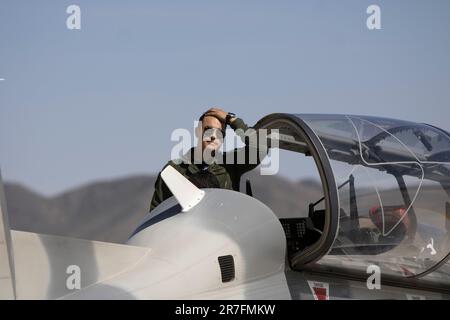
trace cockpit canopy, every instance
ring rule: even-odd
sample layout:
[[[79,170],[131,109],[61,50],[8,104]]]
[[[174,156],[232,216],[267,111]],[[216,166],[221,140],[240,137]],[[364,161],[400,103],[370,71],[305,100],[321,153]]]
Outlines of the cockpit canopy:
[[[311,258],[305,259],[305,252],[291,253],[291,263],[294,268],[302,268],[314,261],[314,266],[328,270],[357,271],[365,274],[367,266],[375,264],[381,267],[383,274],[396,278],[423,278],[436,284],[445,280],[450,287],[449,268],[445,263],[450,253],[449,231],[450,227],[450,136],[447,132],[429,125],[391,119],[353,115],[273,114],[258,121],[257,128],[278,129],[279,148],[313,155],[321,174],[325,197],[310,205],[310,218],[320,221],[323,231],[319,241],[309,249],[320,253],[320,257],[307,253]],[[325,202],[326,211],[314,209],[319,202]]]

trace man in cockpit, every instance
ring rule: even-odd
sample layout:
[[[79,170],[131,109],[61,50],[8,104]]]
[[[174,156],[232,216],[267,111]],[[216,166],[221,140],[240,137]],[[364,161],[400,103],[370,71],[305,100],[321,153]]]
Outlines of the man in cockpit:
[[[163,169],[168,165],[172,166],[199,188],[221,188],[239,191],[240,181],[242,175],[258,166],[265,154],[260,155],[256,144],[250,142],[248,131],[249,127],[245,124],[243,120],[235,116],[235,114],[227,112],[219,108],[212,108],[201,115],[196,132],[198,139],[197,146],[192,148],[180,159],[169,161]],[[245,143],[245,147],[236,149],[222,154],[219,150],[222,145],[227,125],[229,125],[241,139]],[[164,182],[159,174],[155,183],[155,190],[151,201],[150,212],[166,199],[172,196],[172,194]],[[253,157],[249,154],[253,152]]]

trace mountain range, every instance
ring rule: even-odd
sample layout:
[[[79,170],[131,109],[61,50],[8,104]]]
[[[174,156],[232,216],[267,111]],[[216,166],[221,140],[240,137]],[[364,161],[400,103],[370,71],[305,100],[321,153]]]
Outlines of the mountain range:
[[[148,213],[156,175],[147,176],[134,176],[106,181],[96,181],[64,192],[52,197],[46,197],[20,184],[5,182],[5,193],[11,229],[101,241],[124,243]],[[281,217],[289,217],[307,214],[307,203],[319,199],[322,195],[322,190],[320,184],[313,180],[292,181],[282,176],[262,176],[255,174],[250,176],[254,196],[262,201]],[[240,185],[246,184],[242,180]]]

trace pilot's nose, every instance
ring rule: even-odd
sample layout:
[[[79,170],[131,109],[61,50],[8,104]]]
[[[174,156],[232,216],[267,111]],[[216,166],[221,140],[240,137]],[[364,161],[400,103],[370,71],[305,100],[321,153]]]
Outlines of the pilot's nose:
[[[213,134],[210,138],[211,141],[214,141],[216,138]]]

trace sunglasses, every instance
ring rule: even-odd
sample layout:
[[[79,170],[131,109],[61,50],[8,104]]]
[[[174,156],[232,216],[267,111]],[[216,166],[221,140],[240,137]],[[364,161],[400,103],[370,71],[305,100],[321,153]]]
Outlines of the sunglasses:
[[[207,126],[203,128],[203,138],[209,138],[213,136],[216,137],[220,137],[225,138],[226,131],[222,129]],[[220,136],[219,134],[220,132]]]

